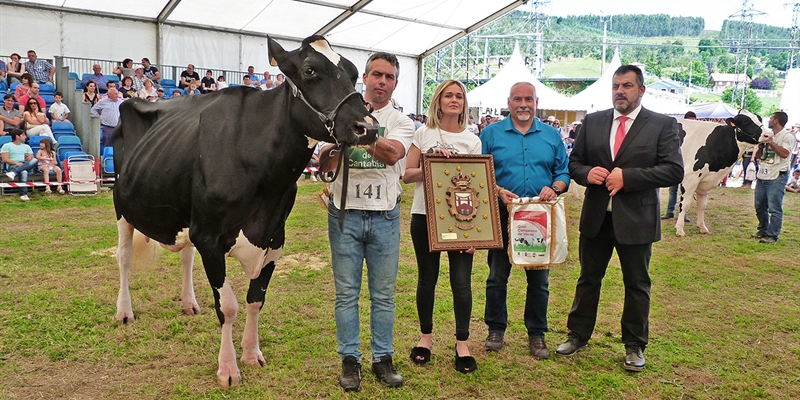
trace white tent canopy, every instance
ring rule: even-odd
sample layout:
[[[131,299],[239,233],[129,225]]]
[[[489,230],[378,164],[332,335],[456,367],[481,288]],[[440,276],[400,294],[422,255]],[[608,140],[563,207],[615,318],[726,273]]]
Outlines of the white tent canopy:
[[[575,109],[584,110],[588,113],[611,108],[613,106],[611,90],[614,72],[621,66],[619,54],[619,49],[617,48],[611,62],[607,67],[603,75],[591,85],[570,99],[572,105]]]
[[[516,44],[511,57],[502,70],[497,73],[494,77],[482,85],[469,92],[467,96],[470,107],[499,109],[507,107],[507,101],[512,84],[519,82],[528,82],[534,85],[539,102],[537,108],[545,110],[576,110],[568,105],[568,98],[546,86],[532,75],[525,65],[520,53],[518,44]]]
[[[783,94],[780,104],[780,109],[788,114],[789,121],[787,125],[790,126],[795,123],[800,123],[800,68],[792,68],[787,72]]]
[[[210,0],[139,0],[135,2],[119,0],[0,0],[0,55],[21,53],[34,48],[40,57],[50,59],[56,56],[105,60],[140,59],[147,56],[155,65],[186,65],[190,63],[202,68],[242,71],[252,64],[258,73],[270,69],[266,43],[267,34],[279,40],[286,49],[295,49],[303,38],[316,34],[324,35],[338,52],[362,68],[369,54],[376,51],[386,51],[399,55],[401,68],[395,98],[408,111],[413,111],[421,101],[420,78],[421,59],[523,4],[525,0],[505,0],[494,2],[474,0],[232,0],[221,2]]]

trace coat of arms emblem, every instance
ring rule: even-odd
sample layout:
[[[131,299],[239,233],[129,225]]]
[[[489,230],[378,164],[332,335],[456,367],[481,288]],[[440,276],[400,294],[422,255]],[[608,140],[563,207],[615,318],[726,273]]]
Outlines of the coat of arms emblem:
[[[470,222],[477,214],[477,209],[481,203],[478,200],[478,190],[470,186],[471,180],[470,176],[459,173],[450,180],[454,186],[448,187],[446,193],[448,197],[447,201],[450,207],[448,212],[456,219],[455,226],[462,230],[469,230],[475,227],[475,224]]]

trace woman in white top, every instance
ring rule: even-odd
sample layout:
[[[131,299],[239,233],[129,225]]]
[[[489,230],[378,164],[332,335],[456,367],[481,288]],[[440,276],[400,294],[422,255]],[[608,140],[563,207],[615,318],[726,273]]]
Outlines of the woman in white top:
[[[481,143],[478,137],[467,129],[468,107],[466,97],[466,90],[463,84],[455,80],[448,80],[441,83],[435,90],[430,106],[428,123],[417,130],[407,157],[407,167],[402,180],[407,183],[415,182],[416,186],[412,206],[411,233],[418,265],[418,282],[416,299],[422,337],[411,352],[411,360],[417,364],[426,364],[430,359],[430,349],[432,344],[433,312],[436,286],[439,274],[440,252],[430,252],[428,248],[428,235],[421,158],[421,153],[438,153],[448,157],[453,154],[481,154]],[[453,297],[456,326],[456,352],[455,367],[459,372],[468,373],[478,369],[475,359],[471,357],[467,344],[472,303],[471,281],[472,265],[474,248],[462,251],[448,251],[450,270],[450,281]]]
[[[151,102],[155,102],[158,98],[158,94],[151,79],[148,78],[143,82],[144,88],[138,92],[138,97],[146,100]]]

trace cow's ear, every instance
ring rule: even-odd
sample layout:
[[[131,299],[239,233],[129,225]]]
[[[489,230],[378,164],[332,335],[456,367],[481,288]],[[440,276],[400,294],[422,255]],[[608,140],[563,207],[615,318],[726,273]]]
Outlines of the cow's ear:
[[[728,126],[735,127],[735,124],[733,118],[728,118],[725,120]]]
[[[346,58],[342,57],[339,62],[339,66],[344,69],[344,70],[354,86],[357,82],[358,76],[358,70],[356,66],[350,61]]]
[[[284,64],[285,56],[286,52],[279,43],[278,43],[270,37],[267,37],[268,43],[268,50],[270,61],[270,66],[279,66]]]

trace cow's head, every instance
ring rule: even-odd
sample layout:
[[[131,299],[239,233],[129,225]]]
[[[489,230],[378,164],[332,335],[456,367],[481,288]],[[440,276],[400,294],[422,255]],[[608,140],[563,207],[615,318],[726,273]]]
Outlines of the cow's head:
[[[325,37],[315,35],[305,39],[299,49],[287,53],[273,38],[268,38],[269,55],[273,64],[278,66],[286,77],[287,89],[302,102],[297,102],[292,107],[299,107],[309,120],[318,122],[319,128],[303,132],[309,137],[322,141],[361,145],[370,144],[376,140],[379,126],[378,121],[366,109],[364,100],[360,93],[356,92],[354,87],[359,72],[353,63],[333,51]]]
[[[762,124],[760,117],[748,111],[743,109],[739,114],[732,118],[728,118],[726,121],[728,125],[734,128],[736,135],[738,141],[752,144],[756,144],[763,141],[767,141],[769,136],[771,135],[771,131]]]

